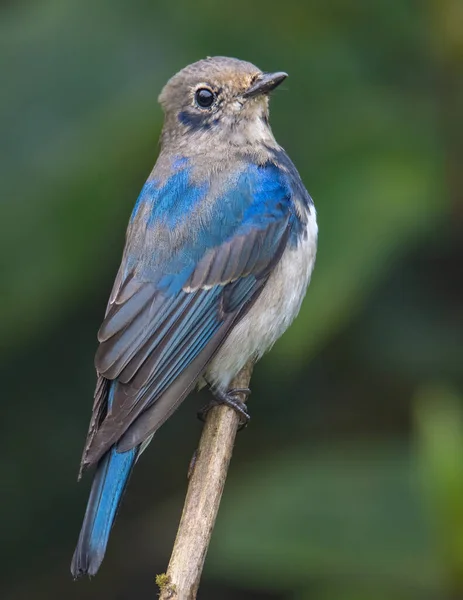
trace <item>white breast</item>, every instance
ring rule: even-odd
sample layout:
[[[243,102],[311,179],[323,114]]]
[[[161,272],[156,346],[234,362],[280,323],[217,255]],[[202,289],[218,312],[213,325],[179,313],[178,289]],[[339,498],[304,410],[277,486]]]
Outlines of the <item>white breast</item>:
[[[214,359],[209,365],[206,376],[207,382],[226,392],[230,382],[252,356],[259,358],[268,350],[290,325],[298,313],[309,283],[315,260],[317,241],[317,227],[315,210],[312,205],[307,222],[307,236],[293,248],[289,247],[285,250],[279,262],[258,299],[243,319],[234,328]]]

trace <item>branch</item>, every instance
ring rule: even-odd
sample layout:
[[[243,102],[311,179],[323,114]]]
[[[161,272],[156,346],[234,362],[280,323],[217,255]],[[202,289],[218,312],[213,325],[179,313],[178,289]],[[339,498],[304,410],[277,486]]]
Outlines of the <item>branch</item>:
[[[209,411],[199,444],[194,464],[190,475],[188,488],[183,511],[168,568],[167,573],[156,577],[156,582],[161,589],[160,600],[195,600],[205,559],[220,503],[240,419],[238,414],[231,408],[225,405],[218,405]],[[254,362],[250,361],[240,372],[231,383],[230,388],[248,388]]]

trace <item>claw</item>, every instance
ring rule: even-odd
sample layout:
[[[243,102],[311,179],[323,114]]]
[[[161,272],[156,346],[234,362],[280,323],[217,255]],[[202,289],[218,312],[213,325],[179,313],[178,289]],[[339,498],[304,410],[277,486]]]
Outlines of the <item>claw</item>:
[[[217,390],[213,390],[213,400],[202,408],[198,413],[198,418],[204,422],[209,411],[214,406],[224,404],[234,409],[240,416],[240,421],[239,430],[245,428],[250,420],[250,416],[247,410],[246,404],[239,398],[239,395],[244,395],[246,399],[252,391],[248,388],[235,388],[226,392],[222,392]]]

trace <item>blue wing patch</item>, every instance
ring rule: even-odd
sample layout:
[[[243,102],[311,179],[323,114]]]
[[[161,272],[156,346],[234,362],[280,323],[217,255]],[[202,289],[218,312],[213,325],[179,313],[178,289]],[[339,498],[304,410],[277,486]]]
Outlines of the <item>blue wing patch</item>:
[[[189,211],[193,210],[199,201],[204,198],[208,190],[208,184],[195,185],[190,182],[191,169],[182,163],[177,163],[181,168],[173,175],[169,177],[165,184],[161,186],[157,180],[150,180],[144,185],[133,210],[131,218],[131,223],[135,220],[142,205],[149,205],[149,213],[148,226],[152,226],[154,223],[161,222],[167,226],[174,227],[178,224],[178,220],[188,218]]]

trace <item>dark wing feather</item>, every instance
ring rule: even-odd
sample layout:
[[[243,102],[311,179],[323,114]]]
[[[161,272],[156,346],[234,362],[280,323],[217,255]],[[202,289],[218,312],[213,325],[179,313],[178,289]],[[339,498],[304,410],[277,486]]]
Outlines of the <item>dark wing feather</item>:
[[[94,400],[87,438],[78,476],[78,480],[81,480],[83,469],[86,464],[85,458],[88,449],[92,444],[94,438],[98,428],[106,412],[108,394],[109,392],[110,381],[99,374],[97,374],[97,381],[94,396]]]

